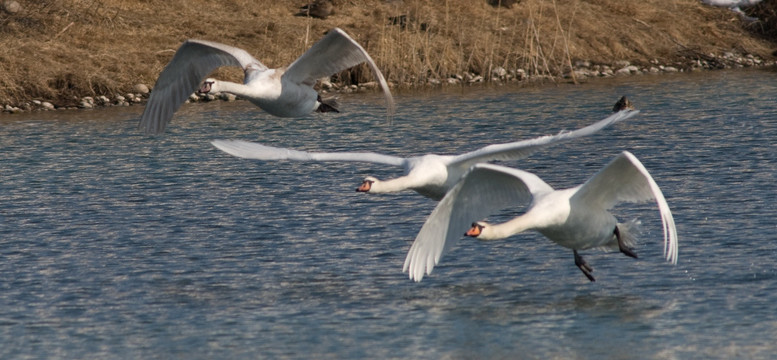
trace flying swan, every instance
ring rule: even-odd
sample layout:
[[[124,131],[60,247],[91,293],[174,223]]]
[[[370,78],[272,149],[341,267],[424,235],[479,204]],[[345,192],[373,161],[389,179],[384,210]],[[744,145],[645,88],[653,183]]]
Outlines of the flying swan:
[[[390,193],[410,189],[435,200],[440,200],[471,166],[477,163],[499,160],[515,160],[525,157],[541,148],[592,134],[616,122],[627,119],[637,114],[640,110],[622,110],[596,123],[574,131],[509,143],[490,145],[474,151],[459,155],[445,155],[429,154],[407,158],[368,152],[361,153],[341,152],[327,153],[307,152],[290,149],[273,147],[251,142],[235,140],[215,140],[211,143],[220,150],[237,157],[260,160],[332,161],[368,162],[403,167],[406,175],[388,180],[380,180],[371,176],[366,177],[357,191],[369,193]]]
[[[537,176],[526,171],[490,164],[476,164],[465,176],[437,205],[420,230],[406,257],[402,272],[408,272],[411,279],[417,282],[430,273],[445,252],[453,247],[462,234],[484,240],[502,239],[529,230],[535,230],[559,245],[573,250],[575,264],[591,282],[595,280],[591,273],[593,270],[578,253],[578,250],[597,248],[614,248],[629,256],[636,258],[636,254],[630,247],[634,241],[634,236],[629,230],[639,222],[618,223],[616,219],[608,210],[620,202],[639,202],[655,200],[663,223],[664,245],[664,254],[667,260],[676,265],[678,253],[678,239],[675,224],[667,202],[658,186],[638,159],[626,150],[582,185],[569,189],[555,190]],[[500,224],[477,222],[468,227],[472,221],[484,218],[508,207],[531,203],[524,214]]]
[[[227,92],[247,99],[270,114],[281,117],[302,117],[314,111],[337,111],[333,106],[323,103],[313,87],[319,78],[330,76],[364,62],[370,67],[381,87],[387,103],[388,119],[394,113],[394,102],[387,83],[373,60],[360,45],[339,28],[334,28],[287,68],[269,69],[244,50],[215,42],[191,39],[184,42],[179,48],[173,58],[160,74],[139,122],[139,128],[149,134],[162,133],[175,112],[198,87],[200,92]],[[243,84],[204,78],[220,66],[237,66],[244,70],[245,76]]]

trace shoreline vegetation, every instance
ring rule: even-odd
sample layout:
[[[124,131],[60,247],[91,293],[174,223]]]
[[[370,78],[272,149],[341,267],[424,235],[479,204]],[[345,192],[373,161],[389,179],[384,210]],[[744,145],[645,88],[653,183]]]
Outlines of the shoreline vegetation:
[[[157,77],[184,39],[195,38],[216,41],[243,48],[270,67],[290,63],[333,27],[341,27],[367,50],[394,89],[510,83],[557,82],[579,83],[591,78],[629,75],[777,65],[777,0],[767,0],[744,11],[760,20],[750,23],[728,9],[707,6],[696,0],[522,0],[509,7],[490,6],[486,0],[366,0],[362,1],[332,0],[334,12],[324,19],[296,15],[305,1],[275,1],[260,5],[248,0],[219,1],[191,0],[149,1],[97,0],[1,1],[0,21],[0,109],[3,113],[143,104]],[[365,64],[319,82],[322,92],[351,92],[376,88]],[[213,76],[239,82],[243,75],[239,69],[221,68]],[[190,96],[190,100],[235,100],[233,95]]]

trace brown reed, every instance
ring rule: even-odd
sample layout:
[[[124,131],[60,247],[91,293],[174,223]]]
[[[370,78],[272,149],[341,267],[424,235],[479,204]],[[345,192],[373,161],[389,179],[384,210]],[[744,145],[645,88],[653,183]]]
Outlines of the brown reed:
[[[34,99],[54,101],[58,105],[74,104],[83,96],[124,94],[137,83],[152,85],[179,45],[187,38],[209,39],[244,48],[268,66],[277,67],[289,64],[330,28],[341,27],[363,45],[376,61],[389,81],[399,88],[446,82],[449,78],[482,76],[484,82],[491,81],[493,69],[500,67],[508,71],[524,70],[527,74],[557,76],[569,71],[576,59],[606,64],[619,60],[645,63],[655,58],[671,64],[689,49],[702,53],[721,53],[732,48],[768,58],[774,43],[750,36],[737,18],[725,10],[703,6],[696,0],[655,0],[633,1],[611,0],[524,0],[510,9],[492,7],[479,0],[335,1],[336,13],[324,20],[292,16],[305,0],[256,2],[245,0],[223,1],[201,0],[66,0],[20,1],[23,10],[13,15],[0,11],[0,104],[15,104]],[[336,76],[335,80],[347,84],[371,81],[367,67],[361,66]],[[238,69],[218,70],[216,75],[238,80],[242,74]],[[388,19],[405,15],[404,26]]]

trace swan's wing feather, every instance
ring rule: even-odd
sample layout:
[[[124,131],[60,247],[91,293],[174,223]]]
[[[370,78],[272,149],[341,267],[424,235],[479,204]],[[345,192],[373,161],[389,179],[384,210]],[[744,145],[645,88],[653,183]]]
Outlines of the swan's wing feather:
[[[176,52],[172,60],[168,63],[159,76],[147,103],[139,123],[139,128],[148,134],[155,134],[163,132],[174,113],[199,86],[202,81],[214,70],[222,66],[234,66],[259,70],[268,69],[244,50],[215,42],[191,39],[184,42]]]
[[[367,63],[383,91],[387,104],[388,117],[393,116],[395,106],[394,101],[386,81],[376,64],[363,47],[342,30],[335,27],[290,65],[286,70],[283,77],[291,82],[313,86],[321,77],[328,77],[362,63]]]
[[[425,274],[429,274],[445,252],[452,248],[463,235],[473,221],[480,220],[508,206],[530,202],[534,193],[542,191],[552,191],[551,187],[535,175],[524,171],[497,165],[481,163],[474,166],[445,196],[437,205],[420,230],[408,253],[403,266],[403,272],[408,272],[410,279],[420,282]]]
[[[452,161],[452,165],[465,169],[476,163],[497,160],[515,160],[523,158],[542,148],[578,138],[591,135],[617,122],[630,118],[638,113],[638,110],[622,110],[606,118],[586,127],[569,132],[563,132],[556,135],[544,136],[532,139],[508,143],[490,145],[475,151],[463,154],[458,156]]]
[[[667,260],[673,263],[677,263],[678,247],[678,240],[676,226],[671,212],[661,190],[641,162],[630,152],[625,151],[617,157],[580,187],[580,188],[569,201],[590,204],[596,204],[608,210],[620,202],[642,202],[655,199],[658,206],[662,222],[664,237],[664,254]]]
[[[398,166],[405,166],[406,158],[375,153],[343,152],[334,152],[328,153],[299,151],[291,149],[274,147],[264,145],[252,142],[236,140],[215,140],[210,142],[217,148],[233,156],[250,159],[266,160],[325,161],[362,162],[377,163]]]

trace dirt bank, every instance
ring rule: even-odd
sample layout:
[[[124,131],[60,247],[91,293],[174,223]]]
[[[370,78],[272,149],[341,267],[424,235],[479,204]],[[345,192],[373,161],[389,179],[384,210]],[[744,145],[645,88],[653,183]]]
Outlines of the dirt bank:
[[[341,27],[365,47],[394,86],[407,87],[465,82],[514,81],[519,78],[567,76],[572,81],[589,70],[600,75],[604,64],[615,73],[627,62],[645,72],[649,67],[684,69],[695,67],[715,68],[733,64],[758,65],[774,61],[775,39],[766,20],[756,27],[747,24],[729,10],[704,6],[697,0],[523,0],[509,9],[489,6],[486,0],[394,0],[334,1],[335,13],[324,20],[293,16],[306,1],[191,0],[64,0],[34,1],[17,0],[20,6],[14,12],[0,11],[0,106],[7,104],[33,110],[46,100],[57,107],[78,106],[84,96],[104,96],[112,102],[118,96],[133,92],[135,84],[153,85],[157,76],[181,42],[188,38],[215,40],[244,48],[270,67],[287,65],[332,27]],[[365,67],[338,75],[335,81],[346,85],[370,80]],[[776,0],[765,0],[763,14],[773,21]],[[242,72],[220,70],[219,76],[238,79]]]

